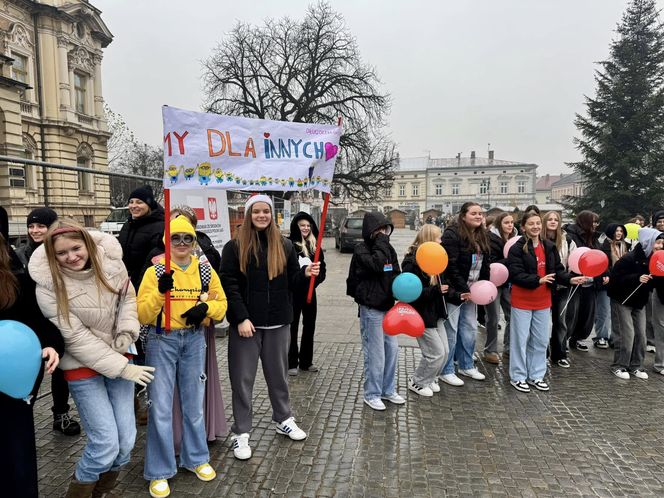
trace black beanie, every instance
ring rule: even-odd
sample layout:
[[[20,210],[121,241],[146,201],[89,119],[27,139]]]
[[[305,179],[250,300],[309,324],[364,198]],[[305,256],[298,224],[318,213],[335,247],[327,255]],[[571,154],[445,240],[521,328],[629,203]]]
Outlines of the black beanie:
[[[128,197],[128,201],[133,198],[138,199],[142,201],[148,205],[151,209],[155,209],[157,205],[155,201],[153,191],[151,185],[146,185],[135,189],[135,190],[130,193]]]
[[[47,207],[40,207],[42,208],[37,208],[31,211],[27,217],[27,226],[33,223],[36,223],[44,225],[49,226],[56,221],[58,217],[55,211]]]
[[[654,213],[652,217],[652,227],[654,228],[656,225],[658,220],[664,218],[664,210],[659,210]]]

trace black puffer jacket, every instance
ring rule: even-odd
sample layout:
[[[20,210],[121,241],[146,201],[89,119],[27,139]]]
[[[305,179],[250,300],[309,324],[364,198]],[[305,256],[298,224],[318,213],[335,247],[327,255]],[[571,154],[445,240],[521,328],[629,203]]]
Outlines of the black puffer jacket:
[[[289,239],[292,243],[298,257],[307,257],[313,262],[315,250],[307,244],[308,256],[303,251],[301,233],[298,224],[299,221],[304,220],[308,221],[311,227],[312,236],[317,239],[319,232],[318,228],[314,220],[308,213],[301,212],[296,214],[291,223],[290,230]],[[315,279],[315,287],[321,284],[326,278],[326,264],[322,247],[319,254],[320,269],[320,273]],[[294,290],[294,299],[306,298],[306,294],[308,293],[309,279],[302,280],[303,285]]]
[[[35,249],[41,245],[41,243],[35,243],[28,235],[28,241],[26,244],[22,245],[15,250],[15,254],[21,262],[26,269],[33,253]]]
[[[653,287],[652,281],[642,285],[639,279],[642,275],[649,274],[649,257],[647,257],[641,244],[637,244],[634,249],[625,255],[616,262],[613,267],[610,274],[610,280],[608,286],[608,296],[615,301],[621,304],[625,301],[625,306],[637,309],[641,309],[645,307]],[[627,299],[633,292],[635,293]],[[639,287],[637,291],[633,291]]]
[[[258,232],[260,244],[259,264],[251,257],[245,274],[241,272],[237,241],[233,240],[225,244],[222,253],[219,277],[228,300],[227,320],[235,326],[248,318],[255,327],[262,327],[291,324],[293,318],[292,299],[291,291],[305,279],[304,268],[300,268],[294,248],[290,240],[282,237],[287,263],[285,271],[270,281],[268,277],[267,254],[267,239],[264,232]]]
[[[586,247],[594,249],[602,250],[602,245],[599,241],[601,233],[596,231],[592,233],[592,245],[587,244],[583,234],[583,230],[576,223],[565,226],[564,229],[570,239],[575,243],[577,248]],[[609,276],[608,268],[605,273],[593,279],[595,289],[601,289],[604,287],[603,282],[603,277]],[[574,277],[579,275],[572,273]]]
[[[415,254],[407,254],[402,263],[402,271],[412,273],[418,277],[422,283],[423,289],[422,293],[416,301],[410,303],[422,317],[426,328],[431,328],[436,327],[438,319],[446,319],[448,315],[444,299],[449,302],[460,303],[460,296],[451,286],[446,294],[442,294],[438,284],[434,285],[430,285],[430,277],[421,270],[417,264]],[[441,273],[439,280],[441,285],[448,284]]]
[[[631,244],[624,241],[624,238],[627,232],[625,226],[621,224],[610,224],[606,227],[605,232],[606,237],[601,245],[601,250],[607,255],[609,262],[609,269],[611,269],[613,265],[611,244],[614,237],[617,228],[622,228],[623,232],[623,244],[624,242],[626,248],[625,253],[629,252],[631,248]]]
[[[164,212],[162,208],[158,207],[146,215],[136,219],[130,218],[123,226],[118,236],[119,241],[123,251],[123,260],[134,288],[138,290],[145,269],[149,260],[148,256],[153,249],[159,246],[159,242],[162,241],[164,233]]]
[[[510,282],[514,285],[527,289],[537,289],[540,285],[540,277],[537,270],[537,259],[532,241],[528,239],[528,252],[524,252],[524,244],[518,241],[509,249],[507,265],[510,276]],[[554,284],[547,284],[549,288],[555,288],[555,285],[562,285],[569,286],[572,275],[566,271],[560,260],[559,254],[554,243],[548,240],[542,241],[546,260],[546,267],[545,274],[556,274],[556,279]]]
[[[356,245],[350,266],[349,272],[353,273],[358,282],[355,294],[355,301],[359,304],[382,311],[387,311],[393,306],[395,301],[392,292],[392,283],[394,279],[400,272],[399,262],[396,252],[389,242],[389,237],[381,232],[372,239],[371,234],[382,226],[392,226],[383,214],[378,212],[371,212],[364,215],[362,234],[365,241]]]
[[[448,255],[448,266],[445,272],[451,286],[460,293],[465,293],[469,292],[468,279],[472,265],[472,258],[474,255],[468,247],[467,241],[461,239],[458,233],[458,225],[452,225],[445,229],[442,239],[442,244]],[[480,270],[479,280],[489,280],[490,274],[491,252],[482,254],[483,258]]]

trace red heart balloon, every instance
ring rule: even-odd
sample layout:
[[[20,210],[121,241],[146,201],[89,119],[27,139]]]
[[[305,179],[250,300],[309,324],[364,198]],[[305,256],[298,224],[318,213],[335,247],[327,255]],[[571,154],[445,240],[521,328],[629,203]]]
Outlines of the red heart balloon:
[[[395,306],[386,313],[383,322],[383,329],[385,334],[390,335],[396,335],[402,333],[414,337],[419,337],[423,335],[425,327],[423,320],[417,311],[410,305],[406,303],[397,302]]]

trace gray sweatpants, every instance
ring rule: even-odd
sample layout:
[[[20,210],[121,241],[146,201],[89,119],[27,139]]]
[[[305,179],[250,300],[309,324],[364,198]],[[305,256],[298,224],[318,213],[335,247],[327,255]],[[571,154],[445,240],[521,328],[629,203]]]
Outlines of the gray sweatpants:
[[[614,360],[612,365],[612,369],[622,368],[632,371],[639,369],[643,369],[643,365],[646,349],[646,314],[645,309],[636,309],[622,305],[619,301],[611,300],[611,317],[613,326]]]
[[[416,338],[420,347],[422,357],[418,366],[413,376],[413,382],[418,385],[427,386],[432,383],[445,364],[449,353],[449,349],[447,335],[443,319],[438,319],[436,328],[426,328],[423,335]]]
[[[652,314],[646,319],[651,319],[654,333],[654,340],[656,348],[656,352],[654,366],[654,370],[659,372],[664,370],[664,304],[660,301],[659,296],[655,289],[651,294],[651,298]]]
[[[292,416],[289,399],[289,391],[287,379],[288,357],[290,334],[290,326],[286,325],[276,329],[263,329],[257,327],[253,336],[249,338],[241,337],[235,325],[231,325],[229,332],[228,359],[234,421],[231,429],[234,434],[248,433],[252,428],[252,397],[259,357],[262,364],[263,371],[273,411],[272,420],[281,423]]]

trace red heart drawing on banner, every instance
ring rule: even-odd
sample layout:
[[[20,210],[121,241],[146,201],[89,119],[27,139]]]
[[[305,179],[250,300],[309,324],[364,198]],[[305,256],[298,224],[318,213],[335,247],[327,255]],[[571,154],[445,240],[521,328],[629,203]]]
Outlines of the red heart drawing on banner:
[[[337,153],[339,148],[335,145],[329,142],[325,142],[325,159],[326,161],[336,156]]]
[[[396,335],[402,333],[414,337],[419,337],[423,335],[425,327],[423,320],[417,311],[410,305],[402,302],[398,302],[395,306],[386,313],[383,322],[383,329],[385,334],[390,335]]]

